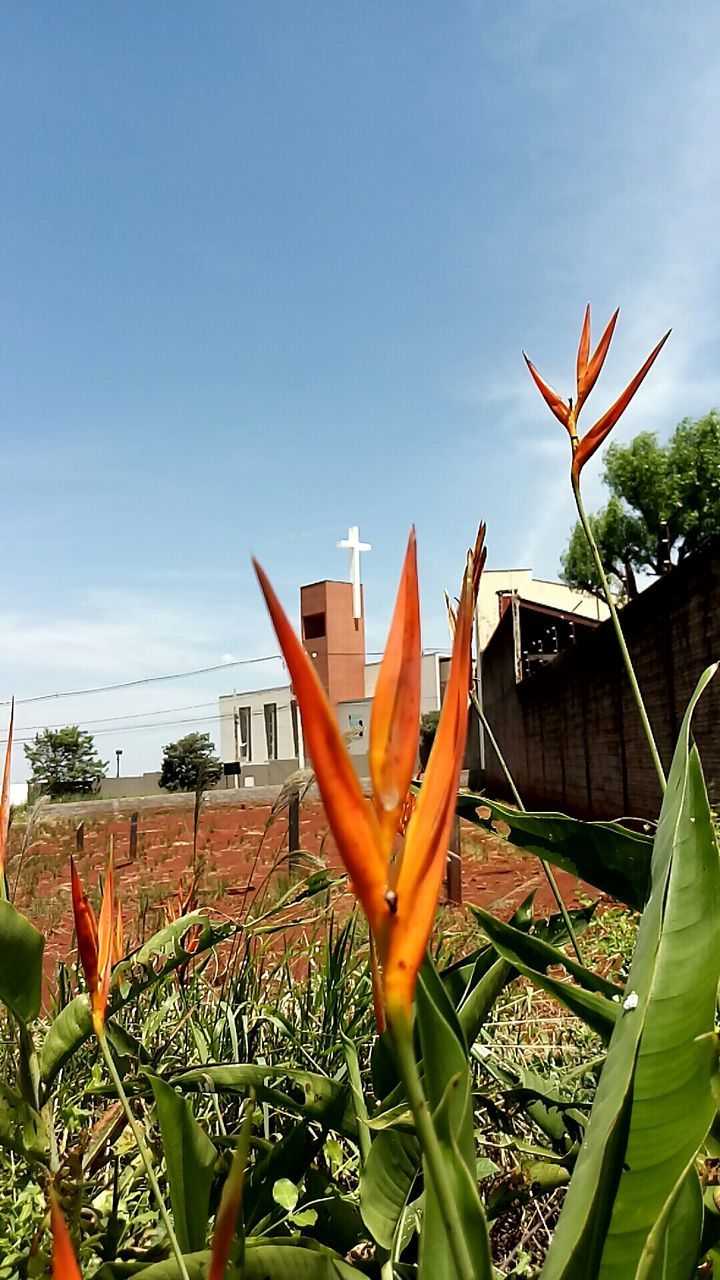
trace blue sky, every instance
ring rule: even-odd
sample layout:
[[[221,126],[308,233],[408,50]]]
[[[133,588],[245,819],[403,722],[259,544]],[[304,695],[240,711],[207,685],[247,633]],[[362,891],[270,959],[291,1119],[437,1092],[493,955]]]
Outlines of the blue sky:
[[[572,518],[566,439],[531,387],[520,353],[524,347],[557,388],[569,394],[583,306],[591,299],[597,333],[617,304],[622,315],[606,372],[585,413],[602,412],[669,325],[674,335],[617,433],[623,439],[646,427],[667,435],[678,419],[720,404],[720,253],[717,230],[720,10],[713,0],[686,7],[672,1],[515,0],[512,5],[366,0],[89,3],[7,0],[0,8],[0,417],[5,498],[0,515],[5,567],[0,617],[0,697],[24,697],[204,666],[276,651],[248,565],[254,551],[293,610],[299,582],[346,573],[335,544],[352,522],[375,547],[365,561],[369,649],[381,647],[408,527],[415,520],[419,535],[426,645],[445,644],[442,589],[459,579],[462,554],[480,517],[487,519],[492,566],[531,565],[538,576],[554,576]],[[19,708],[20,737],[37,724],[89,721],[105,759],[122,746],[126,772],[153,768],[181,717],[212,730],[217,693],[274,682],[281,669],[272,665]],[[130,731],[109,717],[165,711],[168,727]],[[589,505],[602,500],[599,459],[586,473]]]

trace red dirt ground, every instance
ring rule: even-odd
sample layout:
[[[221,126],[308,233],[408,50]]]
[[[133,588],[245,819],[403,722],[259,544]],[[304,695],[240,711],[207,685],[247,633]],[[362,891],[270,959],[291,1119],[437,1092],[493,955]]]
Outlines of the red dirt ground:
[[[134,861],[129,858],[130,818],[109,813],[98,814],[90,805],[84,818],[84,849],[75,856],[91,897],[95,897],[98,876],[105,866],[111,834],[129,942],[154,932],[163,922],[163,903],[175,896],[181,876],[187,884],[191,878],[193,813],[191,797],[187,807],[159,805],[139,808],[137,851]],[[217,917],[242,918],[244,901],[262,887],[287,849],[287,819],[283,814],[271,827],[260,848],[271,805],[240,801],[236,804],[208,805],[201,814],[198,837],[198,855],[204,865],[201,883],[201,902]],[[52,974],[56,961],[68,959],[72,938],[72,914],[70,898],[69,855],[76,852],[77,816],[65,815],[61,806],[46,812],[31,833],[25,853],[21,852],[23,829],[11,831],[10,885],[16,884],[15,903],[46,935],[46,973]],[[536,904],[539,912],[555,905],[539,862],[518,853],[501,839],[461,822],[463,901],[494,908],[506,917],[532,889],[537,889]],[[301,848],[338,872],[342,867],[319,800],[306,800],[301,809],[300,840]],[[597,892],[561,871],[556,875],[567,903],[574,904],[579,889],[585,897],[597,897]]]

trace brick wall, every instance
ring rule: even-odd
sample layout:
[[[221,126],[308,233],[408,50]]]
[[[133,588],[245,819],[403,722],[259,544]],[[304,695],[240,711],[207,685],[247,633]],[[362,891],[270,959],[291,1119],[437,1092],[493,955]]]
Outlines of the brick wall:
[[[517,684],[515,679],[514,632],[519,617],[508,609],[483,654],[482,681],[485,711],[525,803],[532,807],[553,808],[592,818],[632,815],[655,817],[659,809],[660,791],[610,621],[579,637],[573,646]],[[720,658],[720,537],[646,590],[621,612],[621,621],[662,757],[667,769],[687,701],[703,669]],[[720,807],[720,672],[701,700],[693,723],[712,803]],[[486,750],[485,786],[490,794],[506,794],[502,772],[489,744]]]

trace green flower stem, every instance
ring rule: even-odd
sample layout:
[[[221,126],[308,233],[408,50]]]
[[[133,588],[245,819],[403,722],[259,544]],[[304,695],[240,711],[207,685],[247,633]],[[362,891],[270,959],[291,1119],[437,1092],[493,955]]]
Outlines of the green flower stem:
[[[599,575],[627,673],[640,717],[662,793],[666,791],[666,778],[661,759],[629,652],[596,542],[582,502],[579,478],[572,474],[571,480],[579,517]]]
[[[522,812],[527,812],[513,778],[475,691],[471,689],[470,697],[474,709],[493,750],[500,764],[518,809]],[[555,877],[548,863],[540,857],[539,860],[565,925],[574,951],[579,962],[584,963],[572,922]]]
[[[397,1063],[407,1100],[414,1118],[417,1136],[421,1145],[429,1176],[433,1184],[459,1280],[478,1280],[469,1251],[461,1218],[446,1176],[442,1152],[423,1090],[415,1059],[411,1023],[404,1013],[392,1013],[388,1012],[388,1025],[396,1055]]]
[[[98,1038],[104,1058],[119,1100],[123,1108],[145,1168],[146,1173],[154,1194],[182,1280],[189,1280],[188,1271],[153,1168],[152,1159],[132,1110],[103,1031]]]

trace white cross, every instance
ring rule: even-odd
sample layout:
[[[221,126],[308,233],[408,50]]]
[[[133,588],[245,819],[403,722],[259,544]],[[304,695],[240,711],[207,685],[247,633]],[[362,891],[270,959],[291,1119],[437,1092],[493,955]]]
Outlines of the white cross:
[[[351,526],[348,531],[348,538],[341,541],[337,544],[338,549],[349,550],[350,554],[350,579],[353,589],[353,618],[358,621],[362,615],[361,588],[360,559],[360,553],[372,550],[371,544],[360,542],[359,526]]]

